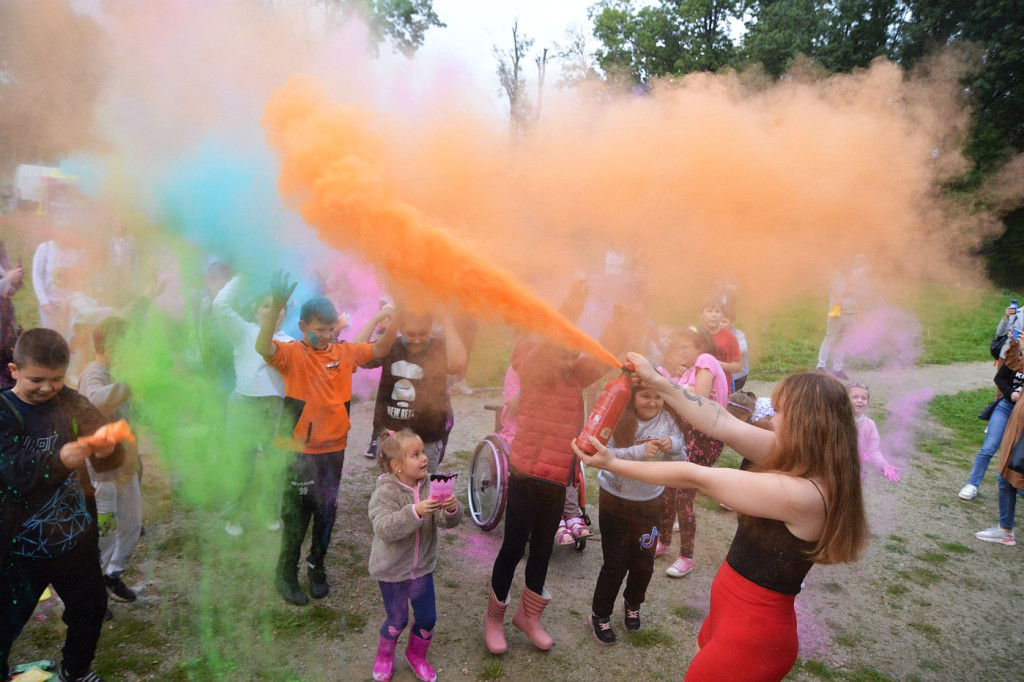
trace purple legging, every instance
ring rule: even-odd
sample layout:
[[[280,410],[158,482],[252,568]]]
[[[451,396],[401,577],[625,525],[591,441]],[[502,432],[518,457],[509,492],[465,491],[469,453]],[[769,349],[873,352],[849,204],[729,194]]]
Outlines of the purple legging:
[[[696,523],[693,506],[696,490],[692,488],[681,489],[673,488],[666,488],[664,494],[665,507],[662,526],[660,530],[662,544],[671,545],[674,521],[678,518],[679,524],[680,543],[679,556],[693,558]],[[688,461],[700,465],[710,467],[714,466],[723,449],[723,443],[700,432],[684,420],[683,429],[685,437]]]
[[[435,592],[432,572],[424,576],[395,583],[378,582],[386,611],[386,619],[380,629],[380,636],[393,640],[397,638],[407,625],[409,605],[412,605],[414,620],[412,628],[413,634],[424,639],[430,639],[436,622]]]

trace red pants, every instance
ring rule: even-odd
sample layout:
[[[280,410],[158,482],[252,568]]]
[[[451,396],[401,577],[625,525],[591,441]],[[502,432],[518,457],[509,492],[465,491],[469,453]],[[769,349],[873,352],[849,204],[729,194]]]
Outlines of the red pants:
[[[723,561],[712,587],[709,613],[698,634],[700,650],[691,662],[685,677],[688,682],[732,681],[765,682],[782,680],[795,664],[799,648],[793,595],[787,595],[761,587],[742,577]]]

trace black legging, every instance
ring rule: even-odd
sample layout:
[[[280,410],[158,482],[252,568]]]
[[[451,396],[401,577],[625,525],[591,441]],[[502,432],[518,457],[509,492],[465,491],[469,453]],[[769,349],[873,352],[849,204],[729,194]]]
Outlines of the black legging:
[[[509,488],[506,506],[503,543],[495,560],[491,582],[495,596],[502,602],[507,598],[517,565],[522,558],[528,542],[530,549],[525,570],[525,583],[527,588],[538,594],[542,594],[554,542],[554,535],[562,518],[562,512],[565,500],[565,487],[552,483],[526,478],[513,471],[509,478]]]
[[[653,573],[655,545],[653,541],[645,548],[641,543],[641,539],[645,534],[652,535],[654,528],[660,524],[664,508],[664,502],[661,495],[651,500],[637,501],[621,498],[601,487],[599,502],[599,524],[601,535],[603,562],[595,587],[592,604],[593,613],[600,618],[610,617],[620,588],[625,579],[624,599],[631,607],[638,607],[645,601],[646,593]]]

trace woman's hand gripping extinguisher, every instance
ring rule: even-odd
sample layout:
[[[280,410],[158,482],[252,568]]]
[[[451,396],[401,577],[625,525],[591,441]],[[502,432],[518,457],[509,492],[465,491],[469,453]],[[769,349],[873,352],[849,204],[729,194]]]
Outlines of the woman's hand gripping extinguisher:
[[[631,377],[636,369],[632,364],[628,363],[623,366],[621,375],[606,383],[575,442],[580,449],[588,454],[595,454],[596,450],[590,440],[593,435],[602,445],[607,445],[618,422],[629,403],[631,396]]]

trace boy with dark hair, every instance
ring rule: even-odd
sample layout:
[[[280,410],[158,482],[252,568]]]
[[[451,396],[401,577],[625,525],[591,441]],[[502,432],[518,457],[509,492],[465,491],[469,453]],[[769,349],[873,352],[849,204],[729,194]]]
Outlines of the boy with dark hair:
[[[278,447],[295,453],[286,478],[282,502],[282,543],[275,584],[285,601],[301,606],[308,603],[308,597],[298,584],[297,567],[302,543],[312,518],[312,544],[306,563],[311,596],[318,599],[326,597],[329,591],[324,562],[335,519],[338,492],[349,428],[352,375],[356,368],[389,353],[398,327],[393,317],[384,334],[373,343],[335,342],[339,325],[338,313],[332,302],[321,295],[311,298],[301,306],[299,327],[303,335],[300,341],[282,342],[273,339],[275,323],[297,284],[289,285],[287,275],[277,273],[271,283],[272,298],[271,307],[261,325],[255,346],[266,362],[279,371],[285,381],[285,398]],[[372,318],[368,325],[377,325]]]
[[[140,467],[135,443],[125,441],[122,446],[125,451],[124,462],[117,469],[101,472],[89,467],[89,476],[94,485],[100,538],[99,542],[101,565],[105,584],[114,600],[122,602],[135,601],[137,594],[121,579],[140,540],[142,525],[142,510],[139,477]],[[111,375],[111,359],[116,346],[123,337],[126,329],[125,319],[109,316],[95,327],[92,334],[96,359],[85,367],[79,379],[79,390],[101,413],[108,422],[130,418],[131,391],[125,383],[114,380]]]
[[[85,464],[87,460],[98,472],[120,466],[123,452],[113,446],[94,447],[77,439],[91,434],[105,422],[101,414],[79,393],[63,385],[70,354],[66,341],[56,331],[40,328],[27,331],[18,339],[9,368],[16,382],[13,388],[0,393],[0,595],[0,679],[7,679],[9,652],[47,585],[52,584],[65,604],[63,620],[68,625],[59,677],[61,681],[96,682],[101,679],[90,671],[108,602],[99,563],[95,507]]]

